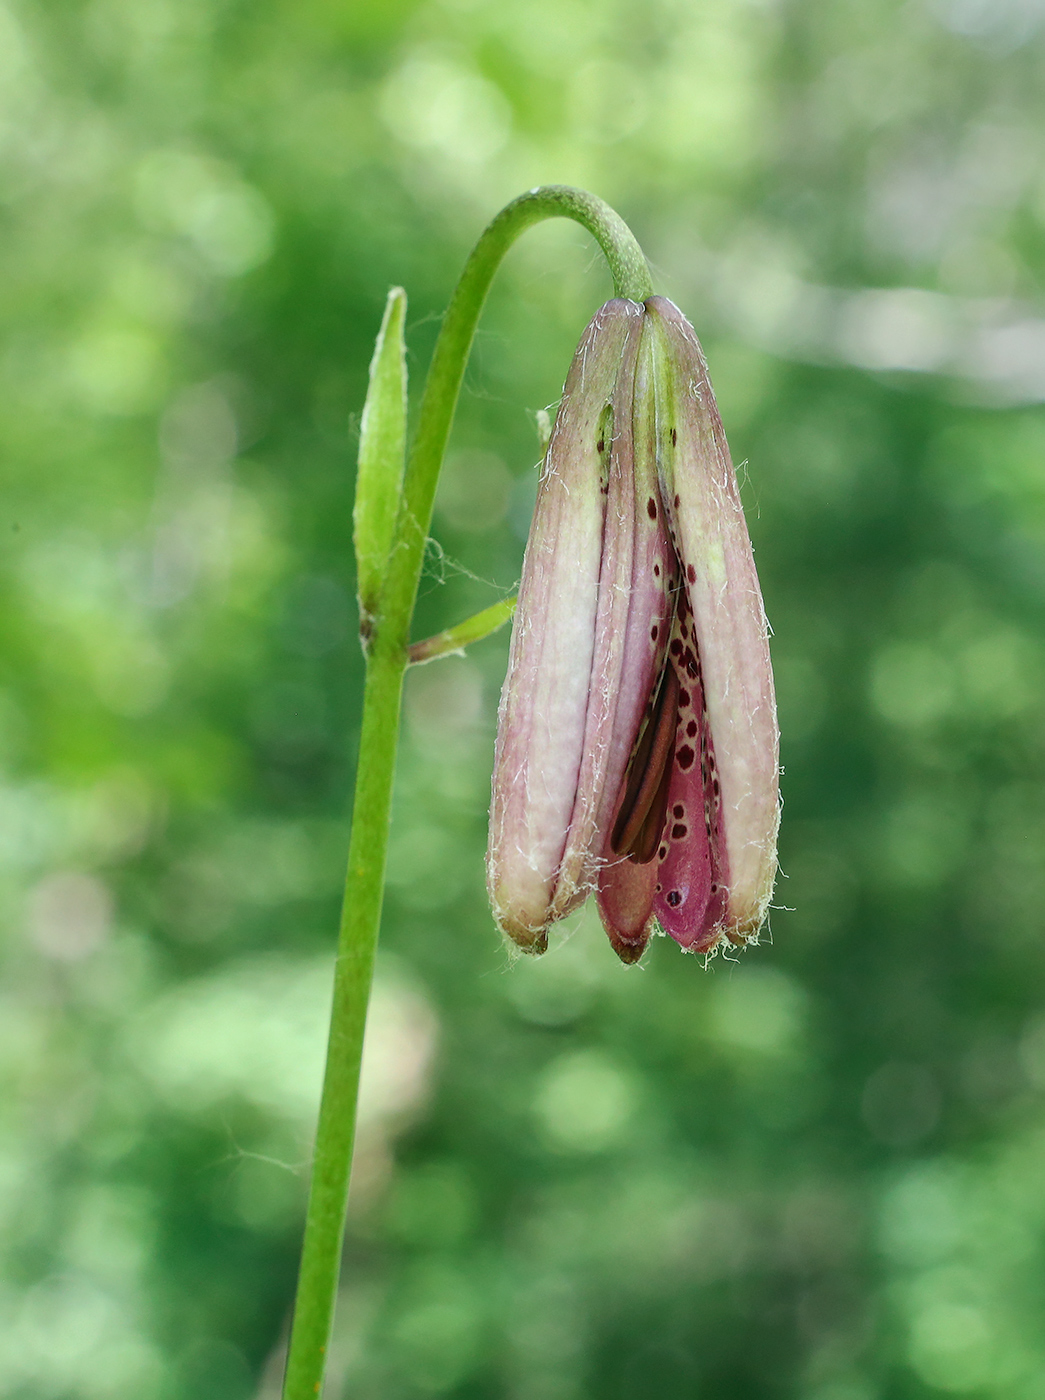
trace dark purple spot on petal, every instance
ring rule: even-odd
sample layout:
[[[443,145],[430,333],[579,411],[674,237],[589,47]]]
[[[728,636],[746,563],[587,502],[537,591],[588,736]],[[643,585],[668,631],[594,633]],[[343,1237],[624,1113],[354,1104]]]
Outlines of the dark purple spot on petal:
[[[686,731],[687,736],[691,738],[695,737],[698,731],[698,723],[694,720],[692,720],[687,724]]]
[[[656,642],[659,634],[659,628],[657,624],[654,624],[651,629],[651,640]]]
[[[677,510],[680,505],[680,496],[677,494],[675,494],[674,499],[674,505]]]
[[[666,858],[668,851],[667,846],[662,844],[659,849],[658,854],[659,859],[662,861]],[[661,887],[658,884],[658,893]]]
[[[679,696],[679,705],[680,709],[688,708],[691,703],[691,697],[689,692],[685,689],[680,689]]]
[[[678,803],[673,806],[673,816],[676,818],[683,818],[685,811],[684,804]]]
[[[605,449],[605,441],[604,437],[600,437],[597,444],[597,452],[601,454]]]
[[[656,503],[653,497],[649,497],[647,503],[647,512],[650,518],[654,520],[657,518],[657,508]]]
[[[677,637],[670,642],[670,651],[672,655],[678,657],[682,651],[682,643]]]
[[[692,585],[696,580],[696,570],[694,564],[689,564],[687,568],[687,576],[688,580]]]
[[[676,757],[679,767],[685,771],[691,768],[695,758],[695,754],[693,748],[688,745],[685,745],[678,750]]]
[[[677,890],[670,890],[665,897],[667,903],[671,908],[676,908],[681,904],[682,900],[681,893]]]
[[[684,840],[688,833],[688,829],[685,824],[679,823],[672,826],[671,834],[672,840]]]
[[[677,430],[673,427],[670,431],[670,436],[672,445],[675,446],[677,445]]]

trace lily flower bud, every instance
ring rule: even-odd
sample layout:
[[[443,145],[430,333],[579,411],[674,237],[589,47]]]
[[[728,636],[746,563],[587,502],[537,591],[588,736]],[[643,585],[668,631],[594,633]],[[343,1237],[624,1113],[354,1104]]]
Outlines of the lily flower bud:
[[[775,873],[778,818],[778,738],[766,619],[735,476],[699,342],[684,315],[668,300],[652,297],[643,305],[616,298],[598,311],[577,348],[546,455],[522,576],[496,745],[487,878],[494,915],[503,932],[528,951],[544,951],[547,928],[594,892],[610,942],[625,962],[637,961],[653,931],[668,932],[685,950],[709,952],[723,936],[737,944],[757,935],[768,909]]]

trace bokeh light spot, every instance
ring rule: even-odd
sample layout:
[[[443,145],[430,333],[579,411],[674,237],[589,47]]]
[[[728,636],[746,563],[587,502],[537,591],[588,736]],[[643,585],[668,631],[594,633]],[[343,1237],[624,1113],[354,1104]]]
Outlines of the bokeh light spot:
[[[550,1142],[561,1151],[598,1152],[618,1143],[636,1106],[636,1089],[633,1077],[620,1066],[599,1051],[582,1050],[565,1054],[551,1063],[543,1074],[535,1100],[536,1114]]]

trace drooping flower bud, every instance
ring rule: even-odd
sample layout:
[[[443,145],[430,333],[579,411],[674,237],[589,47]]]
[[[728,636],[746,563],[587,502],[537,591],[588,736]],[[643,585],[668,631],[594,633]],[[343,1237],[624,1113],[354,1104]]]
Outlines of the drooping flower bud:
[[[776,866],[778,744],[767,627],[734,472],[699,344],[688,320],[666,299],[652,297],[644,304],[612,300],[592,319],[574,359],[544,464],[516,613],[509,668],[501,703],[493,785],[488,872],[491,903],[500,928],[525,949],[543,951],[547,928],[597,890],[601,919],[619,956],[635,962],[655,928],[671,934],[685,950],[710,951],[723,935],[738,944],[757,934],[768,909]]]

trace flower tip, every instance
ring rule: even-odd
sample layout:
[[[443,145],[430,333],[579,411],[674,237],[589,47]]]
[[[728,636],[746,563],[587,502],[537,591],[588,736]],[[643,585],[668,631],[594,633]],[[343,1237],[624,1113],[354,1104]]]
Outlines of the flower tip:
[[[760,933],[766,922],[768,911],[768,904],[772,889],[758,909],[747,917],[723,928],[722,933],[734,947],[741,947],[758,942]]]
[[[548,949],[547,922],[534,926],[526,923],[503,907],[495,904],[493,908],[495,921],[503,936],[525,954],[536,956],[543,954]]]
[[[647,948],[649,941],[648,936],[644,936],[636,941],[626,941],[608,930],[608,935],[612,948],[622,963],[629,966],[638,963]]]
[[[530,941],[526,943],[522,942],[517,936],[509,935],[514,946],[526,956],[531,957],[541,956],[547,952],[549,946],[547,933],[544,929],[535,933],[529,934]]]

